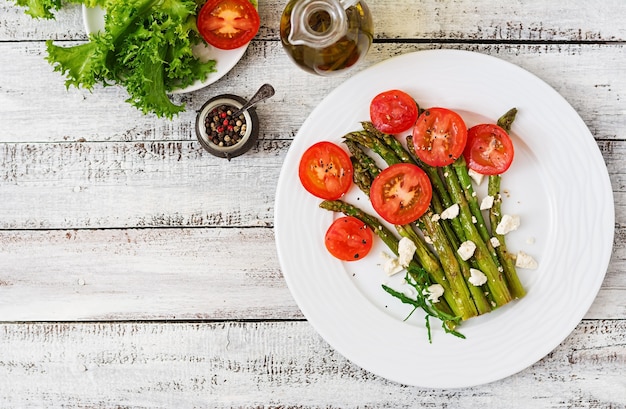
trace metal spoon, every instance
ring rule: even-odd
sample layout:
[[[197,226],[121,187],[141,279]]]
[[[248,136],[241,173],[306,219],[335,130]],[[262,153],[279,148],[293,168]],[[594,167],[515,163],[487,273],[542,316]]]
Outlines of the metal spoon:
[[[236,117],[258,103],[267,99],[274,95],[275,91],[273,87],[269,84],[263,84],[259,89],[248,102],[247,102],[237,111],[231,117]]]

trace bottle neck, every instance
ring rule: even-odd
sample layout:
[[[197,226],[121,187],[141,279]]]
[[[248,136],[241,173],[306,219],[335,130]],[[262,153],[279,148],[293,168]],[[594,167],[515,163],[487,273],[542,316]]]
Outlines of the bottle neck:
[[[296,3],[291,13],[291,30],[288,37],[289,42],[294,45],[303,45],[315,48],[322,48],[327,47],[335,43],[347,33],[348,23],[344,3],[350,6],[359,0],[345,0],[341,1],[335,0],[303,0]]]

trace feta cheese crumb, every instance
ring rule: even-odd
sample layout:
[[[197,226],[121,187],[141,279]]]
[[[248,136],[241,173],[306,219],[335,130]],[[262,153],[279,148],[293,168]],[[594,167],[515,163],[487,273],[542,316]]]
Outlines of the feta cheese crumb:
[[[475,224],[478,222],[477,218],[474,216],[472,216],[472,223]]]
[[[516,264],[515,262],[516,267],[522,268],[525,269],[535,269],[538,267],[538,263],[529,255],[522,251],[519,251],[516,258]]]
[[[489,195],[485,197],[484,197],[480,205],[480,210],[486,210],[491,209],[494,203],[494,196]]]
[[[487,282],[487,278],[485,274],[481,271],[477,269],[471,268],[470,269],[470,276],[468,280],[471,284],[478,287],[486,283]]]
[[[439,298],[443,295],[444,291],[444,288],[439,284],[433,284],[427,288],[428,298],[431,302],[435,303],[439,302]]]
[[[415,293],[415,290],[412,288],[407,286],[407,287],[402,290],[402,292],[405,296],[410,297],[414,297]]]
[[[431,244],[432,245],[433,243],[432,239],[428,236],[424,236],[424,240],[427,244]]]
[[[490,240],[490,242],[493,248],[495,248],[499,247],[501,243],[497,237],[491,237]]]
[[[435,214],[432,215],[431,220],[433,222],[438,222],[441,218],[441,216],[440,215],[435,213]]]
[[[461,244],[457,251],[460,257],[465,261],[472,257],[476,249],[476,245],[473,241],[467,240]]]
[[[477,172],[471,169],[469,169],[468,172],[469,176],[474,180],[477,185],[479,185],[481,184],[484,177],[484,175]]]
[[[399,242],[398,247],[398,255],[399,253],[398,260],[399,264],[403,267],[407,267],[412,259],[414,254],[416,250],[416,246],[414,242],[410,239],[404,236]]]
[[[403,267],[399,263],[397,258],[389,256],[386,252],[382,252],[381,255],[384,260],[384,262],[382,266],[384,271],[388,276],[392,276],[402,271]]]
[[[496,229],[496,234],[504,235],[508,233],[517,229],[520,225],[520,220],[519,216],[513,216],[505,214],[502,218]]]
[[[458,204],[454,204],[446,209],[441,213],[441,219],[453,219],[458,216],[459,212],[459,206]]]

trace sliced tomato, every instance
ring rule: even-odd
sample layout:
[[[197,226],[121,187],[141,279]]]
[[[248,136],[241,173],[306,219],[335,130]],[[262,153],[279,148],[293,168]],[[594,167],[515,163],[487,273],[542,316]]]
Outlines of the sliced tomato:
[[[335,144],[327,141],[322,141],[313,145],[306,150],[301,159],[299,165],[299,177],[302,184],[308,192],[320,198],[328,200],[334,200],[339,198],[347,192],[352,184],[353,168],[352,164],[348,155],[342,148]]]
[[[370,190],[370,199],[373,207],[380,216],[388,222],[397,225],[402,225],[410,223],[416,220],[425,213],[429,206],[432,196],[432,186],[426,173],[416,165],[404,163],[391,165],[382,171],[373,181]]]
[[[325,236],[325,244],[328,251],[336,258],[347,261],[353,261],[358,260],[366,256],[372,248],[373,240],[373,232],[360,220],[351,216],[345,216],[335,220],[328,229]]]
[[[481,174],[488,175],[502,174],[509,168],[513,160],[514,154],[514,148],[511,138],[505,130],[496,124],[480,124],[469,129],[467,144],[463,153],[469,168]]]
[[[248,0],[208,0],[201,9],[197,17],[197,27],[201,35],[208,44],[220,49],[234,49],[243,46],[253,39],[260,27],[260,17],[254,5]]]
[[[397,134],[408,130],[414,125],[418,115],[418,106],[414,99],[408,94],[399,90],[389,90],[376,95],[372,100],[370,104],[370,118],[375,128],[384,133],[391,134]]]
[[[425,163],[432,166],[445,166],[451,164],[463,153],[467,139],[467,127],[460,115],[449,109],[436,107],[424,111],[418,118],[412,133],[414,146],[416,155]]]

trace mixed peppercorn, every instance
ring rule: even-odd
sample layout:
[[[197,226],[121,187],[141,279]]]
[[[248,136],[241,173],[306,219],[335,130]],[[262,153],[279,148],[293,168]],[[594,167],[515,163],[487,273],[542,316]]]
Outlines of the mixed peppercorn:
[[[246,133],[247,124],[243,113],[236,117],[231,116],[236,112],[237,108],[229,105],[222,104],[212,109],[210,113],[206,116],[205,121],[206,132],[210,141],[214,144],[220,147],[229,147],[235,145],[243,138]]]

